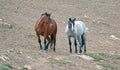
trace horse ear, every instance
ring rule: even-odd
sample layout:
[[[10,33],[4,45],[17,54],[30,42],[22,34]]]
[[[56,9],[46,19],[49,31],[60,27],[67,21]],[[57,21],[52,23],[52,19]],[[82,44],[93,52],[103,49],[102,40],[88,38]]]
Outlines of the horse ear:
[[[48,12],[45,12],[45,16],[47,13]]]
[[[46,12],[45,15],[50,17],[51,15],[51,14]]]
[[[49,13],[48,15],[50,18],[51,14],[51,13]]]
[[[76,19],[77,18],[74,18],[74,22]]]
[[[71,21],[71,18],[69,18],[69,21]]]

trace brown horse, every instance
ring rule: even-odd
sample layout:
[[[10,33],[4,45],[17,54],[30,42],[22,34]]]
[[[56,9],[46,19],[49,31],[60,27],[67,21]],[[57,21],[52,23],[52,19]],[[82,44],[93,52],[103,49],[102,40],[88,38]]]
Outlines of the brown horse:
[[[44,50],[47,50],[50,43],[51,43],[51,47],[50,45],[51,48],[53,43],[54,43],[53,51],[55,51],[56,41],[57,28],[57,24],[56,24],[55,20],[50,17],[50,13],[49,15],[46,11],[46,13],[43,13],[39,19],[37,21],[34,27],[36,34],[37,35],[40,48],[41,50],[42,48],[41,42],[40,35],[43,36],[44,36]],[[46,38],[48,42],[46,45]]]

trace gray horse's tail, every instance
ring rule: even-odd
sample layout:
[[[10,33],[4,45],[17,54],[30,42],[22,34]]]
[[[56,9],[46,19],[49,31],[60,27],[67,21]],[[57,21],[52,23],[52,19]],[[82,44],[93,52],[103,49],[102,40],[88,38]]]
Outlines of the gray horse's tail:
[[[84,32],[81,36],[82,42],[82,48],[86,43],[86,41],[85,34]]]

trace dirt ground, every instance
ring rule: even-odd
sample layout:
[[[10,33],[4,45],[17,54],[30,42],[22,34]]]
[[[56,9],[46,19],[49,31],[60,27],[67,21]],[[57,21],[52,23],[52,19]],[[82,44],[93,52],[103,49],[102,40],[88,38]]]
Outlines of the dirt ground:
[[[83,59],[79,57],[80,55],[74,53],[74,46],[72,43],[73,53],[71,54],[70,55],[69,50],[67,37],[65,33],[65,28],[69,17],[74,17],[78,20],[84,21],[87,27],[87,53],[103,53],[116,54],[120,54],[120,4],[120,0],[0,0],[0,56],[1,60],[8,62],[13,68],[10,70],[23,70],[23,67],[27,66],[29,69],[34,70],[86,70],[98,70],[102,69],[98,67],[94,61],[90,60]],[[34,31],[34,25],[36,21],[40,16],[42,13],[47,12],[51,13],[51,18],[55,19],[57,23],[58,27],[57,38],[56,50],[55,54],[50,48],[47,52],[39,50],[39,45],[37,41],[37,38]],[[103,67],[102,70],[106,70]],[[43,39],[42,42],[43,44]]]

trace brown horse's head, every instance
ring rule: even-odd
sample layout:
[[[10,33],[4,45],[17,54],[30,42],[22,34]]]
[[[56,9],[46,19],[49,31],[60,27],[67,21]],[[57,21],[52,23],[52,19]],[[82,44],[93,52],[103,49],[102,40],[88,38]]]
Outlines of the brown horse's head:
[[[35,31],[39,33],[39,34],[44,33],[47,29],[48,31],[48,29],[50,26],[51,21],[50,14],[46,12],[44,13],[43,13],[39,19],[37,21],[35,25]]]
[[[41,15],[41,16],[37,21],[34,27],[35,30],[38,35],[44,35],[45,33],[50,34],[52,34],[54,32],[56,35],[57,31],[57,25],[55,21],[55,20],[50,17],[52,15],[46,12],[42,14]]]
[[[52,15],[46,12],[42,14],[40,18],[41,19],[39,23],[40,24],[43,26],[45,26],[49,25],[49,24],[51,20],[50,15]]]

